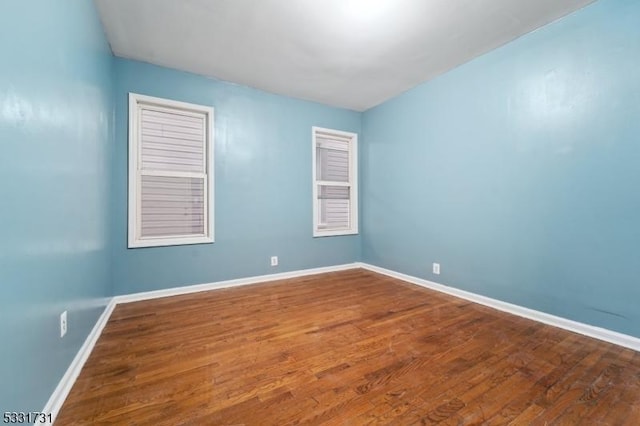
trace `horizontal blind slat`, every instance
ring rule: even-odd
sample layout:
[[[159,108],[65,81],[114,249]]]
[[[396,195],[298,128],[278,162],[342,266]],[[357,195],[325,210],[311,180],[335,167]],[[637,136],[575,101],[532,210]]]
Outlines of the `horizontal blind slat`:
[[[145,196],[150,197],[155,195],[164,196],[185,196],[185,190],[181,188],[172,188],[169,187],[165,188],[145,188]],[[192,200],[197,201],[204,198],[204,190],[189,190],[187,197]]]
[[[181,209],[183,212],[187,210],[190,211],[197,212],[202,210],[204,206],[204,200],[194,201],[189,198],[185,200],[165,199],[157,199],[145,200],[141,203],[142,207],[151,211],[156,212],[158,211],[154,209],[162,209],[168,211],[171,209]]]
[[[204,219],[202,218],[198,219],[194,218],[189,220],[178,219],[174,219],[168,218],[163,220],[157,218],[153,220],[147,220],[143,225],[143,229],[156,228],[182,227],[186,227],[190,228],[203,225]]]
[[[179,127],[195,129],[201,129],[205,126],[204,116],[200,117],[195,117],[178,114],[171,114],[154,111],[143,110],[141,121],[144,124],[164,124]]]
[[[184,134],[191,135],[195,134],[196,135],[203,134],[202,126],[197,127],[185,126],[180,125],[180,123],[174,122],[169,123],[167,122],[151,122],[142,120],[141,127],[143,130],[143,132],[150,131],[171,132]]]
[[[164,237],[187,236],[185,237],[203,236],[204,233],[198,231],[203,227],[197,226],[192,227],[174,227],[152,228],[143,228],[142,235],[147,238],[150,237]]]
[[[143,163],[143,170],[160,170],[173,171],[190,172],[199,173],[203,171],[203,167],[198,165],[192,165],[178,164],[162,162],[155,162],[147,161]]]
[[[194,152],[177,151],[173,151],[165,149],[160,149],[146,148],[142,150],[142,155],[145,157],[152,157],[163,158],[168,156],[171,158],[180,158],[188,160],[193,160],[202,161],[202,153]]]
[[[201,153],[204,149],[204,145],[202,140],[197,140],[197,141],[185,139],[166,137],[167,136],[162,136],[142,135],[142,139],[143,147],[150,143],[161,144],[172,147],[179,148],[199,148]]]
[[[143,155],[145,155],[145,150],[156,151],[163,151],[163,155],[171,155],[165,151],[175,152],[175,155],[186,154],[194,155],[202,158],[203,147],[201,146],[194,147],[190,146],[180,145],[161,143],[156,143],[146,142],[143,147]]]
[[[142,109],[142,116],[146,118],[153,119],[163,120],[170,119],[179,120],[186,123],[190,122],[193,123],[201,123],[203,119],[204,115],[202,112],[184,112],[181,110],[177,109],[170,111],[159,111],[151,107],[146,107]]]
[[[316,142],[317,146],[321,148],[334,150],[349,151],[349,142],[346,140],[338,140],[327,138],[320,137],[316,137]]]
[[[163,130],[150,129],[143,128],[141,131],[143,137],[148,136],[163,137],[176,139],[190,141],[202,141],[203,138],[202,133],[198,134],[187,133],[187,132]]]
[[[200,158],[194,158],[184,157],[180,154],[173,152],[167,151],[167,155],[143,155],[144,160],[142,161],[149,163],[162,163],[179,165],[192,166],[197,166],[201,168],[202,157],[200,154]]]
[[[196,207],[177,205],[173,204],[169,205],[157,207],[155,206],[151,207],[147,206],[145,209],[145,214],[150,216],[159,215],[171,215],[194,216],[198,216],[202,215],[202,206]]]

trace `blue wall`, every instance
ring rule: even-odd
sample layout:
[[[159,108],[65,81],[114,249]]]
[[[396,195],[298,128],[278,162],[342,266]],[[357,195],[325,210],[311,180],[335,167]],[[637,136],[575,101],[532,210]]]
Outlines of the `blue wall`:
[[[123,294],[279,272],[354,262],[359,259],[360,236],[312,238],[311,127],[315,125],[360,133],[361,114],[275,95],[174,70],[122,59],[115,59],[116,145],[114,168],[115,175],[112,208],[115,241],[113,249],[115,294]],[[185,246],[127,249],[127,149],[128,91],[136,93],[213,106],[215,110],[215,244]],[[274,268],[269,265],[270,255],[279,255],[280,266]]]
[[[105,297],[110,293],[108,197],[110,184],[109,157],[112,132],[111,68],[112,58],[92,1],[21,0],[0,3],[0,214],[0,411],[38,411],[42,409],[104,307]],[[68,309],[68,334],[62,340],[59,336],[59,313]]]
[[[363,193],[363,261],[539,310],[640,337],[640,138],[640,2],[633,0],[601,0],[592,5],[418,87],[364,114]],[[431,262],[441,262],[442,274],[437,276],[430,273]]]

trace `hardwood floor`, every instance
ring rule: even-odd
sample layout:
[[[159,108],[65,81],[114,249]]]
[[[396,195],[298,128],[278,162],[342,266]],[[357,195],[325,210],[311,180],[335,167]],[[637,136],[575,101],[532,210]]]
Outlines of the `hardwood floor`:
[[[640,353],[494,310],[367,271],[357,269],[270,283],[118,305],[60,412],[56,425],[136,424],[183,425],[392,424],[460,424],[571,425],[581,424],[640,425]]]

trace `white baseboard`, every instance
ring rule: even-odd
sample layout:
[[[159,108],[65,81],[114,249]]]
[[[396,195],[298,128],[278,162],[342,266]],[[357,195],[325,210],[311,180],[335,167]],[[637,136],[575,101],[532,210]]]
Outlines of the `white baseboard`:
[[[640,352],[640,339],[632,336],[560,317],[491,298],[440,284],[427,280],[408,275],[365,263],[359,262],[358,266],[368,270],[395,278],[433,290],[451,295],[505,312],[560,328],[631,349]]]
[[[52,422],[45,421],[37,422],[36,425],[53,424],[63,404],[93,349],[115,307],[115,302],[112,297],[76,355],[43,409],[41,413],[51,414],[51,418]]]
[[[117,304],[132,302],[226,288],[262,283],[317,274],[361,268],[392,277],[433,290],[448,294],[502,311],[564,329],[635,350],[640,352],[640,339],[635,337],[563,318],[451,287],[365,263],[358,262],[354,263],[272,274],[167,289],[116,296],[111,299],[48,401],[42,412],[51,414],[54,421],[73,385],[95,345],[103,329]]]
[[[209,283],[185,286],[159,290],[122,295],[114,297],[116,304],[125,303],[179,295],[247,285],[262,283],[317,274],[346,270],[361,267],[356,263],[308,269],[243,278]]]
[[[39,421],[36,425],[53,424],[63,404],[102,332],[117,304],[199,292],[232,287],[262,283],[317,274],[346,270],[360,267],[357,263],[348,264],[294,271],[209,283],[124,295],[116,296],[111,299],[76,355],[43,409],[43,413],[51,413],[52,423]]]

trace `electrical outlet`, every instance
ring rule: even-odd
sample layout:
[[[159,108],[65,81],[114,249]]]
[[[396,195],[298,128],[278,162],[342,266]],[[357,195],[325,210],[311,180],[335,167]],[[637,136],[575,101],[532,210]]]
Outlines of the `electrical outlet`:
[[[64,311],[60,316],[60,338],[64,337],[67,332],[67,311]]]
[[[433,265],[432,270],[433,274],[439,275],[440,273],[440,264],[438,263],[433,263]]]
[[[272,256],[271,259],[271,266],[278,266],[278,256]]]

